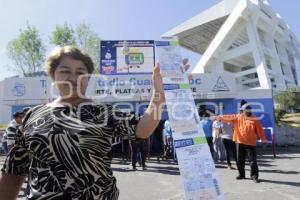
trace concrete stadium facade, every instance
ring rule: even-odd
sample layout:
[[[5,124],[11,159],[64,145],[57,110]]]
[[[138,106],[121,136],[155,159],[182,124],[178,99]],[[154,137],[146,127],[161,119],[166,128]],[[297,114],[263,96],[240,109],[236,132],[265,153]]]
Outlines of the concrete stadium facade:
[[[295,35],[287,24],[283,20],[278,13],[273,10],[267,1],[255,0],[224,0],[218,4],[204,11],[163,34],[162,37],[168,37],[177,36],[182,47],[186,48],[194,52],[201,54],[202,56],[192,73],[221,73],[225,72],[230,73],[235,79],[238,91],[242,91],[250,89],[271,89],[276,93],[300,84],[300,44]]]

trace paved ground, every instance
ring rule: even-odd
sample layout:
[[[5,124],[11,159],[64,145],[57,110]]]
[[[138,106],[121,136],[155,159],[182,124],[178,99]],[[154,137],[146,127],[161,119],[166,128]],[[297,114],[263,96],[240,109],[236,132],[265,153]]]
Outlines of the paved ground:
[[[288,147],[278,149],[278,155],[275,160],[267,148],[266,151],[263,155],[258,156],[261,182],[259,183],[253,183],[251,179],[243,180],[235,180],[238,171],[225,168],[225,165],[217,164],[217,170],[225,196],[226,200],[265,200],[269,199],[276,200],[300,200],[300,147]],[[177,165],[171,162],[157,162],[156,158],[148,160],[148,170],[143,172],[140,168],[138,171],[131,171],[131,168],[129,164],[122,164],[120,160],[115,159],[112,166],[114,171],[114,173],[118,180],[118,186],[120,190],[120,200],[168,200],[166,199],[175,200],[183,199],[183,193],[180,176]],[[249,176],[249,166],[246,166],[248,178]],[[26,199],[22,197],[23,191],[21,191],[19,199]],[[0,165],[2,164],[4,158],[2,157]]]

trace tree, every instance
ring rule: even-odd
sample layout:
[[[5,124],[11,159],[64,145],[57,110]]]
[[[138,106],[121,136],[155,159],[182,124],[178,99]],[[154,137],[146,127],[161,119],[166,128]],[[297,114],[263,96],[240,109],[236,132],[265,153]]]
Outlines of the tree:
[[[300,101],[299,103],[300,95],[300,88],[299,86],[297,87],[291,88],[288,90],[282,92],[275,96],[275,101],[278,105],[279,109],[281,109],[287,111],[295,111],[300,109]]]
[[[9,58],[13,61],[15,65],[11,69],[18,72],[20,74],[33,73],[41,70],[43,63],[45,59],[45,52],[46,50],[42,40],[37,29],[34,27],[27,24],[27,26],[24,30],[20,30],[19,36],[15,39],[9,42],[7,46],[7,53]]]
[[[82,23],[76,26],[74,30],[71,26],[66,23],[65,22],[64,26],[56,26],[56,30],[52,32],[51,43],[53,44],[61,46],[66,45],[72,45],[76,46],[91,56],[95,64],[95,68],[98,69],[99,64],[100,50],[100,39],[98,35],[90,29],[89,25]]]
[[[66,23],[62,26],[57,25],[55,30],[52,33],[52,35],[50,43],[54,44],[55,45],[61,46],[70,45],[75,45],[76,47],[76,42],[73,28]]]
[[[91,56],[95,64],[95,68],[97,72],[100,60],[100,39],[98,35],[90,29],[89,25],[85,24],[86,23],[82,23],[78,25],[77,25],[75,30],[76,34],[77,43],[78,47],[87,53]]]

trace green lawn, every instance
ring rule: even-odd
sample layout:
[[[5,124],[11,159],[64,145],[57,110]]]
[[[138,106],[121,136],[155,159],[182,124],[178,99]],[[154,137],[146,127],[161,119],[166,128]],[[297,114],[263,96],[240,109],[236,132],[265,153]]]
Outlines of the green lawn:
[[[7,128],[8,124],[0,124],[0,132],[2,130],[3,131]]]

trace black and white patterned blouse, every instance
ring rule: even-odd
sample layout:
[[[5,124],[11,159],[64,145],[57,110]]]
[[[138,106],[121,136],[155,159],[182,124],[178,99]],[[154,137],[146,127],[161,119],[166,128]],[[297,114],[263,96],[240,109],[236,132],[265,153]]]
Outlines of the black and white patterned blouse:
[[[111,166],[111,152],[112,138],[119,135],[126,136],[135,137],[134,125],[131,127],[132,117],[122,112],[113,109],[112,105],[94,105],[96,104],[73,107],[51,107],[47,105],[43,105],[35,107],[25,116],[23,132],[24,136],[22,140],[14,146],[7,157],[1,172],[17,175],[28,176],[30,192],[27,198],[31,200],[36,199],[53,199],[62,200],[75,199],[86,200],[99,199],[111,200],[118,199],[119,192],[116,186],[116,180],[112,173]]]

